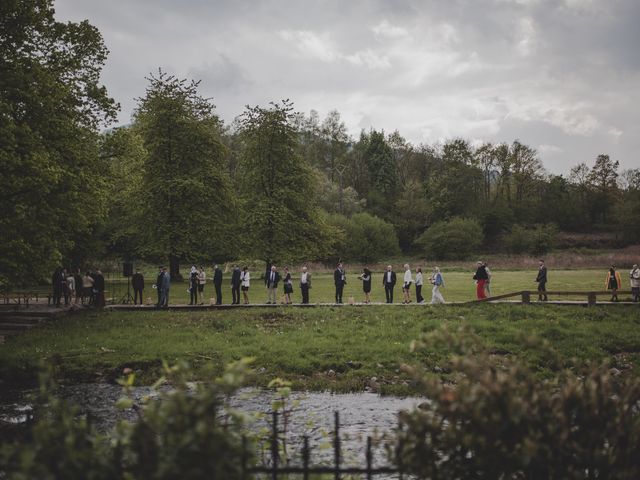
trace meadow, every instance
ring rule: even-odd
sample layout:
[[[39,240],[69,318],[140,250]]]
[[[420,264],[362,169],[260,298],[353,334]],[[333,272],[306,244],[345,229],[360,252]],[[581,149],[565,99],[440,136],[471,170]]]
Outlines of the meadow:
[[[199,379],[211,378],[206,366],[214,365],[214,373],[220,373],[224,365],[244,357],[254,357],[255,375],[251,383],[264,387],[274,377],[289,379],[297,389],[346,391],[362,391],[368,388],[383,393],[404,394],[412,392],[411,380],[400,371],[402,363],[420,364],[435,375],[448,376],[447,360],[452,352],[444,345],[436,345],[427,351],[411,352],[411,341],[440,328],[472,329],[498,361],[506,356],[518,356],[543,377],[560,368],[580,369],[592,362],[608,361],[623,374],[636,374],[640,348],[640,314],[635,306],[612,305],[591,308],[572,306],[498,305],[394,307],[384,306],[352,306],[299,309],[287,307],[190,311],[86,311],[62,319],[8,340],[0,349],[0,376],[6,384],[35,379],[40,364],[55,365],[60,377],[72,382],[115,381],[126,367],[136,370],[138,382],[150,383],[159,375],[163,359],[172,364],[183,359],[192,364]],[[547,342],[556,353],[555,357],[539,341]]]

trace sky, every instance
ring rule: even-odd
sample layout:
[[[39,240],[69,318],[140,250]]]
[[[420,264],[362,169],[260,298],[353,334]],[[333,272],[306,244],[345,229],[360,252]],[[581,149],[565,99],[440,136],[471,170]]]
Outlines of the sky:
[[[566,175],[572,166],[582,162],[592,165],[599,154],[607,154],[624,169],[640,166],[640,0],[289,0],[172,0],[55,0],[58,20],[87,20],[101,31],[110,53],[103,72],[103,83],[122,108],[117,122],[127,124],[148,82],[144,78],[160,68],[181,78],[200,80],[201,95],[213,98],[219,116],[228,124],[249,105],[263,105],[288,97],[299,112],[317,111],[322,119],[332,110],[338,110],[351,136],[372,128],[390,133],[397,129],[410,143],[435,145],[460,136],[476,145],[486,142],[511,142],[517,139],[535,149],[548,172]]]

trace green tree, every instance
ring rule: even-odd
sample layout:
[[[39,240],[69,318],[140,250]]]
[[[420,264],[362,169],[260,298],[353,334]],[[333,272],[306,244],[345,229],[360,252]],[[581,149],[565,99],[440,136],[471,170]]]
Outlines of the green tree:
[[[477,252],[483,241],[483,232],[481,226],[476,220],[460,218],[455,218],[450,221],[445,221],[437,222],[427,229],[416,241],[417,245],[422,246],[427,257],[439,260],[458,259],[464,259]]]
[[[366,139],[366,147],[364,151],[364,161],[369,173],[370,182],[370,187],[366,197],[371,212],[383,218],[388,219],[392,218],[393,214],[389,206],[394,204],[398,190],[398,182],[396,165],[392,150],[386,141],[384,133],[373,130]]]
[[[234,229],[236,206],[224,161],[224,149],[220,137],[221,125],[210,100],[200,96],[197,90],[198,82],[175,78],[160,71],[158,75],[149,77],[149,85],[135,112],[135,126],[139,130],[148,154],[145,162],[141,198],[144,208],[143,223],[139,226],[146,236],[139,252],[145,256],[169,258],[171,278],[180,278],[179,263],[185,260],[222,260],[232,255],[235,242]]]
[[[293,106],[287,99],[279,103],[271,103],[269,108],[248,107],[239,120],[240,134],[243,140],[243,150],[241,159],[243,171],[243,193],[242,223],[246,241],[242,246],[247,256],[263,259],[268,265],[285,260],[289,261],[314,259],[326,253],[330,236],[316,204],[316,185],[312,170],[298,154],[298,133],[294,124]]]
[[[105,191],[101,176],[104,170],[98,154],[98,128],[114,118],[117,106],[100,83],[100,73],[108,52],[98,30],[85,21],[79,23],[55,21],[52,0],[5,0],[0,3],[0,172],[0,246],[0,285],[10,282],[14,284],[34,278],[63,260],[68,260],[75,244],[91,234],[104,215]]]
[[[609,219],[609,213],[614,207],[619,198],[619,191],[617,183],[619,162],[610,160],[609,155],[601,154],[597,158],[595,163],[588,176],[588,181],[593,190],[594,208],[597,220],[606,223]]]
[[[339,258],[345,261],[352,261],[357,260],[365,262],[377,261],[396,256],[400,253],[399,243],[393,225],[379,218],[367,213],[358,213],[349,218],[339,215],[331,215],[329,221],[339,230],[343,232],[342,241],[335,247]]]

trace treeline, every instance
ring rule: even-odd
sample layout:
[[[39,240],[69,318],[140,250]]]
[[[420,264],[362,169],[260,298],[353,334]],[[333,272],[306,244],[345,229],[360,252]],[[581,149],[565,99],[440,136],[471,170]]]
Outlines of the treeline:
[[[212,101],[198,93],[198,83],[159,72],[150,76],[130,125],[100,133],[100,127],[113,120],[118,107],[98,81],[107,53],[99,32],[86,22],[61,24],[54,19],[50,0],[2,3],[1,71],[8,73],[0,77],[1,232],[0,283],[13,282],[47,271],[58,262],[76,266],[102,256],[170,262],[174,275],[181,261],[219,261],[243,257],[271,262],[337,259],[371,261],[399,254],[422,254],[438,258],[463,257],[490,245],[491,250],[541,253],[552,247],[556,231],[615,231],[623,242],[635,242],[640,232],[640,169],[620,171],[618,163],[605,154],[574,167],[568,176],[546,174],[535,150],[520,142],[474,146],[462,138],[435,145],[412,145],[397,132],[362,131],[357,139],[350,137],[337,110],[321,119],[315,111],[308,115],[296,112],[290,100],[248,108],[231,125],[225,125],[217,115]]]

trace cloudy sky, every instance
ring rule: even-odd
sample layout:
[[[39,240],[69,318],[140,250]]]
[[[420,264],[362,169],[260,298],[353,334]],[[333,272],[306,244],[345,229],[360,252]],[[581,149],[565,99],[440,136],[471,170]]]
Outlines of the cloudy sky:
[[[625,168],[640,168],[640,1],[636,0],[353,0],[264,0],[260,1],[178,0],[56,0],[57,17],[64,20],[86,19],[99,28],[111,53],[102,77],[111,94],[122,104],[119,123],[128,123],[136,103],[146,87],[145,76],[159,68],[182,77],[200,79],[202,93],[213,98],[220,116],[228,123],[247,106],[290,97],[298,111],[317,110],[322,118],[331,110],[338,109],[351,134],[357,136],[361,129],[397,130],[414,144],[432,144],[460,136],[477,143],[519,140],[537,149],[548,172],[567,173],[572,166],[583,161],[591,165],[598,154],[607,153]]]

